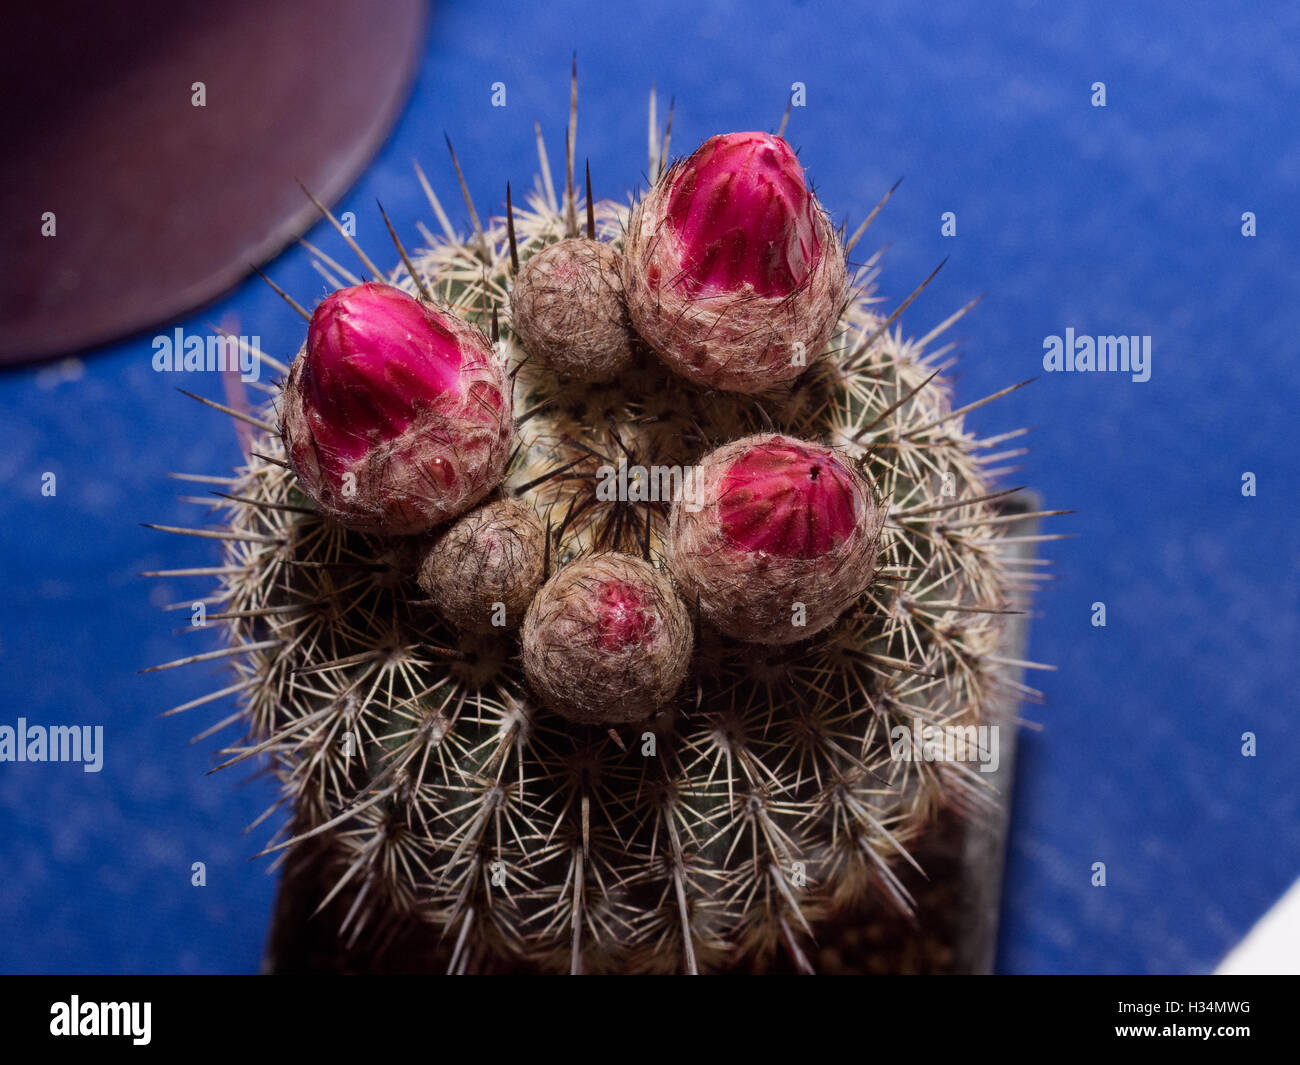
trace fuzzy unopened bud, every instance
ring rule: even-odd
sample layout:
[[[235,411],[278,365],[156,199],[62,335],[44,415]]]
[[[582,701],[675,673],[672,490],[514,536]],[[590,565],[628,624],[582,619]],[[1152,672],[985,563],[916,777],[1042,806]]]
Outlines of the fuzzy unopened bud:
[[[720,631],[748,643],[779,644],[798,642],[826,628],[866,591],[874,574],[883,516],[863,475],[829,447],[776,434],[762,434],[733,442],[707,455],[699,466],[701,507],[674,505],[670,519],[667,563],[688,601],[698,599],[700,614]]]
[[[693,628],[686,608],[667,577],[646,562],[618,553],[606,553],[571,561],[540,589],[528,610],[522,633],[524,671],[533,689],[547,706],[569,720],[581,723],[611,725],[645,720],[673,697],[685,676],[693,644]]]
[[[326,516],[357,530],[394,535],[416,534],[466,511],[500,483],[514,431],[510,381],[484,334],[448,311],[435,310],[397,288],[374,282],[337,290],[320,303],[311,317],[305,349],[294,363],[284,391],[281,430],[288,456],[301,484]]]
[[[451,524],[424,554],[419,573],[419,583],[441,614],[462,630],[477,632],[499,632],[518,628],[530,601],[544,579],[545,528],[533,509],[513,500],[500,500],[478,507]]]
[[[609,380],[632,363],[631,337],[623,294],[621,253],[610,244],[573,237],[548,246],[524,262],[510,289],[512,327],[527,352],[547,362],[556,372],[596,383]]]
[[[632,211],[625,248],[624,285],[632,325],[672,370],[704,386],[750,394],[767,392],[801,375],[823,352],[847,298],[845,255],[837,234],[806,183],[798,159],[784,140],[766,133],[750,132],[715,136],[669,170]]]

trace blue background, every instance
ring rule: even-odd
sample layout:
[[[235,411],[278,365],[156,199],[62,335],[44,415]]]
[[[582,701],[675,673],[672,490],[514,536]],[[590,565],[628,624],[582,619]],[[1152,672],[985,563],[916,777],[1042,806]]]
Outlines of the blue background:
[[[387,265],[378,196],[410,246],[417,218],[433,224],[409,164],[419,157],[459,227],[467,222],[441,140],[451,134],[481,213],[500,209],[506,179],[527,187],[535,168],[531,120],[542,119],[559,175],[571,49],[580,61],[579,159],[590,157],[597,196],[623,197],[645,174],[647,87],[678,101],[672,147],[682,153],[715,131],[776,127],[793,82],[807,84],[807,107],[794,110],[788,131],[830,212],[855,224],[901,174],[906,179],[859,247],[859,258],[888,243],[880,291],[895,305],[946,255],[952,259],[903,320],[919,336],[978,292],[988,297],[962,324],[958,395],[964,403],[1041,371],[1043,337],[1064,332],[1152,335],[1154,372],[1146,384],[1121,375],[1048,375],[971,419],[985,433],[1035,425],[1019,482],[1035,486],[1050,505],[1080,510],[1051,527],[1079,538],[1048,545],[1056,578],[1040,598],[1029,655],[1060,670],[1035,676],[1049,697],[1022,743],[998,967],[1007,972],[1208,971],[1300,872],[1296,452],[1300,142],[1300,16],[1286,4],[898,3],[639,3],[618,14],[599,3],[466,3],[438,4],[415,94],[387,146],[338,208],[357,212],[360,242]],[[187,400],[150,367],[152,331],[71,365],[54,364],[0,375],[0,535],[5,563],[0,615],[0,722],[104,724],[107,761],[97,776],[70,765],[0,765],[0,971],[251,971],[257,969],[274,889],[266,860],[250,864],[267,831],[240,832],[274,797],[268,780],[206,775],[215,741],[186,745],[223,707],[160,721],[156,713],[224,683],[220,665],[138,677],[136,669],[212,646],[159,606],[193,599],[202,582],[139,580],[140,570],[216,563],[213,544],[142,530],[136,522],[199,523],[164,471],[224,472],[239,456],[229,421]],[[299,346],[303,323],[256,279],[178,325],[196,333],[219,321],[286,358]],[[290,251],[267,270],[304,303],[325,293],[304,251]],[[207,887],[190,888],[191,862],[207,863]],[[958,236],[940,236],[942,212],[957,212]],[[42,472],[58,475],[56,498],[40,496]],[[1107,603],[1108,627],[1089,624],[1094,601]],[[1258,237],[1241,235],[1242,212],[1257,213]],[[507,84],[507,108],[489,106],[495,81]],[[1092,82],[1106,82],[1107,107],[1091,107]],[[1241,496],[1242,472],[1257,474],[1258,496]],[[1093,862],[1107,863],[1107,887],[1090,885]],[[1244,731],[1258,735],[1258,756],[1241,756]],[[342,258],[338,239],[319,231],[311,237]],[[215,378],[196,389],[221,399]]]

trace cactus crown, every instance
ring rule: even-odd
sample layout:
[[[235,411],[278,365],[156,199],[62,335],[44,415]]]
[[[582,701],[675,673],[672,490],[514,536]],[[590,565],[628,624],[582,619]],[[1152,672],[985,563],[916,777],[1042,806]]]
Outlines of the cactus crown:
[[[545,528],[545,567],[552,583],[607,556],[624,559],[597,589],[597,653],[617,656],[670,622],[686,650],[681,682],[646,717],[586,724],[553,712],[525,671],[528,632],[453,624],[419,586],[437,572],[420,529],[396,537],[340,520],[313,497],[277,432],[285,394],[259,415],[253,447],[230,481],[218,519],[226,548],[219,589],[242,712],[223,764],[269,759],[293,814],[269,852],[287,852],[295,874],[319,877],[321,902],[353,943],[429,932],[426,963],[454,971],[686,971],[827,967],[825,930],[885,901],[906,910],[911,898],[896,866],[938,811],[952,807],[977,816],[991,801],[981,777],[965,765],[894,758],[891,728],[985,722],[993,696],[1011,685],[994,653],[1001,618],[1029,588],[1029,579],[1004,556],[995,510],[996,444],[967,432],[929,343],[907,340],[874,310],[875,257],[854,269],[841,296],[830,273],[818,298],[833,314],[798,373],[755,396],[742,374],[720,392],[652,353],[668,333],[631,334],[632,362],[609,382],[577,380],[532,357],[512,330],[507,295],[520,268],[550,245],[579,238],[578,217],[619,256],[646,250],[624,206],[577,195],[571,143],[566,188],[557,198],[546,167],[523,205],[516,203],[465,238],[448,228],[382,280],[409,294],[400,298],[369,282],[326,298],[315,314],[301,365],[325,342],[350,344],[349,300],[377,301],[418,324],[450,312],[498,337],[518,413],[516,434],[494,498],[527,507]],[[760,648],[709,623],[707,596],[675,595],[665,567],[675,503],[657,491],[601,492],[610,467],[688,471],[720,445],[765,432],[777,441],[734,462],[721,493],[721,521],[732,544],[752,552],[762,570],[827,558],[869,518],[871,581],[823,629]],[[782,139],[758,133],[714,139],[670,171],[651,99],[652,190],[692,202],[677,220],[699,284],[786,293],[843,248],[807,193],[798,164]],[[334,288],[360,281],[329,260],[320,269]],[[802,590],[816,593],[817,569],[799,569]],[[700,204],[730,183],[745,193]],[[772,318],[776,346],[795,335]],[[533,601],[536,612],[553,599],[546,585]],[[629,261],[624,282],[645,282]]]

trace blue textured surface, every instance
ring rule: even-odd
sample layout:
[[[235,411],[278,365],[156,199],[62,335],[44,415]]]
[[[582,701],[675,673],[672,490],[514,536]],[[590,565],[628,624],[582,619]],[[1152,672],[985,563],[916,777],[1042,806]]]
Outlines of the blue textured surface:
[[[793,81],[807,83],[807,107],[794,111],[789,132],[831,213],[856,223],[900,174],[906,179],[861,247],[889,244],[881,291],[895,304],[946,255],[952,260],[904,319],[917,336],[980,291],[988,297],[956,330],[964,340],[957,393],[966,402],[1040,371],[1043,337],[1064,332],[1152,335],[1154,372],[1146,384],[1118,375],[1051,375],[974,416],[982,431],[1036,425],[1022,474],[1052,504],[1082,511],[1053,525],[1080,538],[1049,545],[1057,578],[1041,598],[1029,654],[1061,669],[1037,676],[1050,701],[1029,713],[1046,728],[1023,739],[999,965],[1004,971],[1206,971],[1300,872],[1296,413],[1300,156],[1300,19],[1290,5],[967,3],[876,3],[857,13],[827,3],[700,2],[677,12],[639,3],[635,18],[607,14],[598,3],[439,5],[415,97],[383,153],[339,207],[357,212],[361,242],[378,254],[386,242],[373,204],[380,197],[409,244],[427,215],[409,164],[419,156],[449,208],[459,202],[440,141],[451,134],[480,208],[497,210],[507,178],[524,187],[534,171],[532,118],[543,120],[559,168],[570,51],[579,48],[582,93],[578,142],[600,196],[622,196],[645,173],[645,93],[652,79],[678,102],[673,145],[683,151],[717,130],[775,127]],[[0,525],[5,563],[0,612],[0,721],[104,724],[107,760],[98,776],[69,765],[0,765],[0,971],[255,971],[274,889],[264,862],[248,864],[266,834],[239,835],[273,796],[268,781],[206,775],[213,743],[185,744],[221,707],[160,721],[155,714],[223,681],[219,666],[137,677],[137,668],[211,646],[158,606],[194,598],[194,582],[137,580],[139,570],[214,563],[213,545],[142,530],[136,522],[194,523],[164,471],[220,472],[238,458],[230,424],[173,392],[175,383],[220,398],[218,381],[154,374],[149,336],[109,347],[75,370],[50,366],[0,376]],[[193,332],[225,320],[284,356],[297,349],[302,323],[256,280],[180,325]],[[325,291],[300,250],[268,270],[303,301]],[[191,862],[207,863],[207,887],[190,887]],[[1241,212],[1257,213],[1259,236],[1241,236]],[[940,236],[940,214],[957,213],[958,236]],[[1091,627],[1092,602],[1107,603],[1108,627]],[[40,496],[42,472],[57,473],[57,497]],[[1258,475],[1258,497],[1240,495],[1242,472]],[[1258,757],[1241,756],[1242,732],[1258,735]],[[1107,107],[1090,106],[1092,82],[1106,82]],[[508,107],[489,106],[495,81],[507,84]],[[1093,862],[1107,862],[1107,887],[1090,885]]]

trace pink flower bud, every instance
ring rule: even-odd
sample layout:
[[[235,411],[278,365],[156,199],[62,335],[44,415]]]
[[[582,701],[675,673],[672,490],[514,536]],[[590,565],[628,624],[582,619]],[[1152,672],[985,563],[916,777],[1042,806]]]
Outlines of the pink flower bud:
[[[624,263],[624,285],[629,315],[636,329],[670,368],[698,384],[749,395],[770,391],[797,377],[823,353],[848,295],[844,252],[835,231],[807,185],[797,158],[782,138],[751,132],[713,136],[689,157],[673,166],[635,207],[629,220]]]
[[[416,534],[468,510],[500,482],[514,429],[509,379],[483,333],[446,311],[436,311],[395,287],[372,282],[335,291],[318,305],[311,318],[305,348],[292,367],[284,395],[281,430],[288,456],[301,484],[327,516],[357,530],[396,535]]]
[[[857,502],[860,489],[851,470],[825,449],[778,437],[760,446],[749,447],[731,464],[722,480],[719,510],[720,531],[729,544],[746,551],[762,551],[779,557],[809,559],[827,554],[854,534],[858,523]]]
[[[686,608],[666,576],[642,560],[615,553],[604,553],[569,562],[539,590],[528,610],[522,632],[523,665],[532,689],[551,710],[578,723],[611,725],[645,720],[671,699],[685,678],[693,643],[693,628]]]
[[[828,627],[866,591],[874,574],[883,516],[863,475],[831,448],[785,436],[766,433],[736,441],[708,454],[699,465],[700,501],[691,507],[676,501],[670,519],[666,561],[689,603],[698,597],[700,614],[723,633],[748,642],[779,644],[798,642]]]
[[[760,296],[787,296],[806,281],[822,251],[816,230],[814,197],[805,184],[798,160],[785,141],[759,132],[712,137],[694,154],[668,196],[667,224],[680,240],[683,272],[678,284],[698,294],[741,292],[747,284]]]

